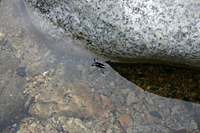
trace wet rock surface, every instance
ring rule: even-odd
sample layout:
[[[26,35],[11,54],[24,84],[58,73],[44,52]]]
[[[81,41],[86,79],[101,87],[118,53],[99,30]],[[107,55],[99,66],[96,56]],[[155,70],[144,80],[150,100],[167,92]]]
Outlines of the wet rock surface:
[[[200,67],[200,60],[199,56],[200,48],[199,44],[200,40],[199,25],[200,21],[199,16],[200,15],[199,8],[200,10],[199,2],[195,0],[185,0],[187,1],[172,0],[163,2],[162,0],[153,1],[149,0],[128,0],[97,1],[99,0],[91,1],[82,1],[52,0],[48,1],[34,0],[24,0],[31,6],[37,9],[38,15],[43,17],[64,30],[66,34],[70,34],[75,37],[79,38],[83,41],[82,45],[94,52],[100,55],[121,61],[140,62],[168,62],[178,64],[190,65]]]

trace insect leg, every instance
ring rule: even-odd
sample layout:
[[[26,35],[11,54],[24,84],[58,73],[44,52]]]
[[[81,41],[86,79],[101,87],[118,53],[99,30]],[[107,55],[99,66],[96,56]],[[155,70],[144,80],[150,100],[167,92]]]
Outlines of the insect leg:
[[[98,68],[95,68],[89,75],[93,74]]]
[[[103,73],[103,68],[101,68],[101,72],[105,75],[104,71]]]

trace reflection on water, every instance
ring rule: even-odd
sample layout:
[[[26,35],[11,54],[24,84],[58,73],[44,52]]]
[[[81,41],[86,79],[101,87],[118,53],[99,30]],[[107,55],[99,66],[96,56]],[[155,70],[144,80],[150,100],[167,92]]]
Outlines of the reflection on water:
[[[0,21],[0,30],[1,34],[0,47],[0,64],[1,68],[0,95],[0,101],[5,101],[6,103],[0,103],[1,108],[0,117],[1,130],[8,126],[4,131],[25,132],[93,132],[149,132],[173,132],[178,131],[187,132],[198,132],[200,108],[198,104],[175,99],[167,98],[145,91],[135,84],[146,81],[145,77],[149,77],[156,86],[157,79],[152,78],[153,73],[148,73],[140,68],[134,68],[134,71],[138,72],[139,76],[133,78],[135,83],[131,82],[121,76],[106,63],[102,74],[101,70],[92,65],[97,57],[90,53],[86,50],[76,45],[79,41],[63,36],[56,37],[51,39],[38,28],[33,20],[26,16],[23,5],[20,0],[4,0],[1,2]],[[18,107],[13,114],[12,103],[19,105],[18,99],[24,99],[23,105]],[[176,89],[183,87],[179,81],[171,81],[172,85]],[[168,82],[165,75],[162,70],[163,77],[158,81]],[[155,66],[151,66],[152,72],[160,69]],[[5,100],[6,98],[11,99],[10,97],[15,97],[15,100]],[[9,116],[10,113],[14,117],[1,117],[4,116]],[[9,122],[5,120],[8,120],[13,123],[8,127]],[[105,59],[98,59],[103,63]],[[34,15],[29,12],[29,16]],[[192,86],[188,82],[187,86]],[[124,68],[123,72],[128,70]],[[5,44],[5,40],[7,40],[6,46]],[[21,98],[27,96],[29,98]],[[25,109],[24,113],[21,109]],[[140,84],[141,87],[145,84]],[[22,95],[18,96],[19,92]],[[38,34],[41,38],[39,40]],[[174,93],[170,93],[172,96]]]

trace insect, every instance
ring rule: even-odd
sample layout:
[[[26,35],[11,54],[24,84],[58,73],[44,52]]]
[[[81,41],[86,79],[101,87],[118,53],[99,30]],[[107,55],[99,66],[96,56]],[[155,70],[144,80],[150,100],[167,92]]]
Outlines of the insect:
[[[94,63],[91,65],[96,67],[96,69],[94,69],[91,73],[91,74],[99,68],[100,68],[101,71],[104,75],[105,73],[104,74],[103,69],[105,69],[105,64],[100,62],[95,59],[94,58]]]

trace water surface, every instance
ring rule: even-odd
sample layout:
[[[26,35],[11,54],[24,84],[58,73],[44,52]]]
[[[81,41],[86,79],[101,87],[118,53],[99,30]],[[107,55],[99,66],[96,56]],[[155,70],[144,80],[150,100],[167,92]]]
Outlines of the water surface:
[[[45,23],[42,18],[34,20],[35,13],[29,9],[25,8],[21,0],[2,0],[0,4],[0,55],[0,66],[1,70],[0,93],[1,105],[1,112],[0,116],[8,116],[0,118],[1,126],[1,130],[7,131],[24,132],[83,132],[173,132],[178,131],[187,132],[198,132],[200,123],[199,120],[200,107],[198,103],[163,97],[156,94],[145,91],[130,81],[123,77],[108,64],[104,61],[109,61],[91,53],[78,44],[80,41],[65,35],[61,28],[58,34],[55,27],[49,28],[50,24],[46,24],[45,31],[39,28],[40,23]],[[147,79],[146,73],[148,72],[144,70],[138,71],[141,77],[138,80],[143,81]],[[92,65],[95,58],[98,63],[103,63],[106,67],[102,69]],[[14,107],[14,104],[21,106]],[[123,71],[128,71],[125,67]],[[139,81],[135,80],[137,85]],[[154,70],[159,69],[155,67]],[[7,125],[8,127],[4,130]]]

